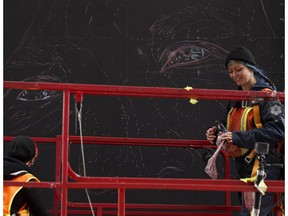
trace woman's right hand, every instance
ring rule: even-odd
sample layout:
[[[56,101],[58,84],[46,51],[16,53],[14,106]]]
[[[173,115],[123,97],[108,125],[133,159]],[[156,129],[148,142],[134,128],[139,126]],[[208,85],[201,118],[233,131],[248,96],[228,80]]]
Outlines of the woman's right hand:
[[[206,132],[206,137],[208,141],[210,141],[213,145],[216,138],[216,130],[217,130],[216,126],[209,128]]]

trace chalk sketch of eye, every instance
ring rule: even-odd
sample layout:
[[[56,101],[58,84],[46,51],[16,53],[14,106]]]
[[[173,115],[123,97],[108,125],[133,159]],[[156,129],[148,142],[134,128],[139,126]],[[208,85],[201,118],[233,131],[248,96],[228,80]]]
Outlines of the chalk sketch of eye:
[[[201,41],[191,41],[185,40],[187,41],[182,41],[169,45],[162,53],[159,59],[159,62],[162,63],[161,72],[163,72],[169,69],[176,68],[197,69],[201,67],[205,67],[217,64],[222,64],[225,58],[228,53],[228,51],[215,44],[207,42]]]
[[[55,96],[55,91],[41,90],[24,90],[17,96],[17,100],[26,101],[36,101],[45,100],[51,97],[53,97],[54,94]]]
[[[16,99],[24,102],[38,101],[42,101],[56,97],[59,93],[59,92],[51,90],[28,90],[24,89],[26,90],[22,90],[18,95]],[[58,78],[50,76],[42,75],[34,77],[30,78],[29,78],[23,81],[28,81],[32,82],[36,81],[41,82],[59,82]]]

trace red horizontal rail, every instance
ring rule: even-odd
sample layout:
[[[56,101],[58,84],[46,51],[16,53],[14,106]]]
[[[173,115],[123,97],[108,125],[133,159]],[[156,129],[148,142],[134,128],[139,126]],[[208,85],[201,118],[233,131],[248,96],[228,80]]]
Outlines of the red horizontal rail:
[[[188,215],[199,215],[199,210],[202,210],[201,213],[202,216],[207,214],[210,215],[215,215],[211,213],[216,211],[239,211],[241,207],[233,205],[229,206],[225,205],[203,205],[181,204],[136,204],[132,204],[126,203],[126,215],[149,215],[147,216],[156,215],[171,215],[175,216],[177,215],[181,216]],[[92,203],[93,208],[98,208],[97,212],[100,211],[102,212],[102,215],[109,215],[113,214],[117,215],[116,211],[110,211],[113,209],[117,209],[117,204],[113,203]],[[68,206],[75,208],[87,208],[91,207],[86,203],[72,203],[68,202]],[[80,213],[92,213],[88,210],[84,210]],[[227,212],[223,213],[218,213],[221,215],[227,215]],[[209,212],[209,213],[202,212],[204,211]]]
[[[256,191],[252,183],[245,183],[238,180],[230,180],[226,179],[224,180],[202,179],[185,179],[145,178],[136,178],[100,177],[90,178],[88,177],[84,178],[83,176],[82,182],[70,182],[66,183],[67,188],[75,189],[84,188],[91,188],[114,189],[120,188],[131,189],[139,189],[170,190],[182,190],[205,191]],[[28,187],[51,188],[57,188],[62,187],[62,183],[58,182],[13,182],[4,180],[4,185],[9,186],[23,186]],[[284,181],[266,180],[265,182],[268,188],[266,192],[284,192]],[[94,182],[96,178],[97,182]]]
[[[183,88],[152,87],[130,86],[108,85],[77,84],[73,83],[59,83],[37,82],[4,81],[4,88],[22,89],[35,90],[39,90],[43,89],[48,90],[57,90],[61,91],[68,90],[72,93],[78,93],[98,95],[115,96],[129,96],[146,97],[169,98],[192,98],[197,99],[216,100],[253,100],[261,98],[273,99],[277,97],[280,101],[284,101],[285,97],[284,92],[277,92],[276,94],[271,92],[246,91],[234,90],[205,89],[192,89],[188,91]]]
[[[148,138],[142,138],[120,137],[115,137],[93,136],[83,136],[82,138],[85,144],[106,144],[117,145],[115,144],[140,145],[165,146],[184,147],[195,146],[211,148],[216,147],[216,146],[211,144],[209,141],[205,140],[199,140],[177,139],[170,139]],[[35,142],[44,143],[56,143],[57,139],[58,138],[40,137],[32,137]],[[69,136],[69,139],[70,143],[74,143],[79,142],[81,141],[79,136]],[[14,139],[16,137],[12,136],[4,136],[3,139],[5,141],[10,141]]]
[[[236,206],[230,205],[232,206],[216,205],[197,205],[197,206],[189,204],[168,204],[170,205],[164,204],[140,204],[136,203],[132,204],[127,203],[126,205],[127,209],[132,210],[137,210],[141,209],[145,210],[149,209],[158,210],[158,209],[163,210],[163,209],[167,210],[171,209],[172,210],[230,210],[228,211],[235,210],[239,210],[241,206]],[[93,207],[101,208],[104,209],[104,208],[109,209],[117,208],[117,204],[115,203],[92,203]],[[86,203],[69,203],[70,208],[71,207],[80,208],[87,208],[90,206]]]
[[[58,138],[43,137],[31,137],[35,142],[40,143],[56,143],[57,139]],[[3,139],[5,141],[11,141],[16,137],[12,136],[4,136]]]
[[[83,142],[86,144],[102,144],[117,145],[117,144],[121,145],[125,144],[126,145],[134,145],[141,146],[139,145],[150,146],[161,146],[165,147],[169,146],[178,147],[197,147],[214,148],[218,147],[216,145],[212,145],[209,141],[205,140],[199,140],[177,139],[169,139],[147,138],[142,138],[120,137],[111,137],[87,136],[83,136]],[[75,144],[76,142],[80,142],[80,137],[78,136],[69,136],[69,139],[70,143]]]
[[[148,212],[138,211],[127,211],[126,210],[125,215],[134,216],[189,216],[194,215],[199,216],[199,212],[167,212],[163,211],[155,212],[156,211],[152,212],[146,211]],[[85,210],[68,210],[67,212],[68,214],[79,215],[91,215],[91,211]],[[201,212],[200,216],[222,216],[227,215],[227,213],[215,212],[210,212],[206,211],[208,212]],[[117,216],[118,214],[118,212],[114,210],[106,210],[102,212],[101,215],[113,216]]]

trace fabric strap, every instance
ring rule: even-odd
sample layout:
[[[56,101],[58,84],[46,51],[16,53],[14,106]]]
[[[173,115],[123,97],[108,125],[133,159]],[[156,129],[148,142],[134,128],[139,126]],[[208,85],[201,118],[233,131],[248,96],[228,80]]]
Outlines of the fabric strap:
[[[260,113],[260,109],[259,104],[254,104],[253,107],[253,112],[254,122],[257,128],[262,128],[263,126],[261,120]],[[255,176],[259,167],[259,161],[256,157],[251,174],[251,177]],[[255,153],[256,151],[254,148],[247,157],[251,160],[255,157]]]

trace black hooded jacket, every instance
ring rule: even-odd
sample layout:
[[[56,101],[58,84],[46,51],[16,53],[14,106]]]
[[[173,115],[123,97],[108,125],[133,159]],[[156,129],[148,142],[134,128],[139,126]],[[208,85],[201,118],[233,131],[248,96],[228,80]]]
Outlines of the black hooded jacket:
[[[41,197],[40,190],[37,188],[27,188],[23,187],[17,194],[14,199],[13,202],[11,209],[11,214],[13,213],[17,213],[24,203],[28,203],[30,213],[34,216],[47,216],[49,215],[43,202]],[[11,157],[4,156],[4,180],[11,180],[16,177],[28,173],[33,174],[32,170],[23,162],[19,160],[15,159]]]
[[[279,143],[283,143],[285,135],[284,114],[279,117],[279,119],[275,119],[271,114],[271,106],[276,101],[264,101],[259,103],[261,122],[263,126],[262,128],[257,128],[245,131],[233,131],[232,134],[233,144],[241,148],[244,148],[252,150],[256,142],[264,142],[269,144],[270,151],[266,157],[267,164],[282,163],[280,154],[275,154],[273,150],[277,148]],[[246,154],[242,156],[235,159],[236,166],[238,171],[241,178],[250,177],[252,170],[254,162],[251,162],[249,166],[245,160]],[[271,166],[266,168],[267,179],[280,179],[281,177],[280,168]],[[251,91],[262,91],[267,88],[273,90],[273,87],[269,83],[262,80],[258,80],[254,86],[252,87]],[[242,108],[242,101],[231,101],[227,108],[227,114],[232,107],[237,108]],[[241,90],[241,87],[238,89]],[[276,172],[275,170],[279,170]]]
[[[265,142],[269,143],[270,147],[277,147],[278,143],[283,140],[285,135],[284,114],[281,115],[279,119],[275,120],[275,118],[271,115],[270,110],[273,101],[264,101],[260,103],[260,112],[261,122],[264,128],[256,128],[251,130],[243,131],[235,131],[232,133],[233,143],[238,146],[242,148],[246,148],[250,149],[253,148],[256,142]],[[251,88],[251,91],[261,91],[266,88],[273,90],[270,84],[262,80],[258,80],[256,84]],[[232,106],[235,107],[241,107],[241,101],[233,104],[230,104],[229,111]]]

